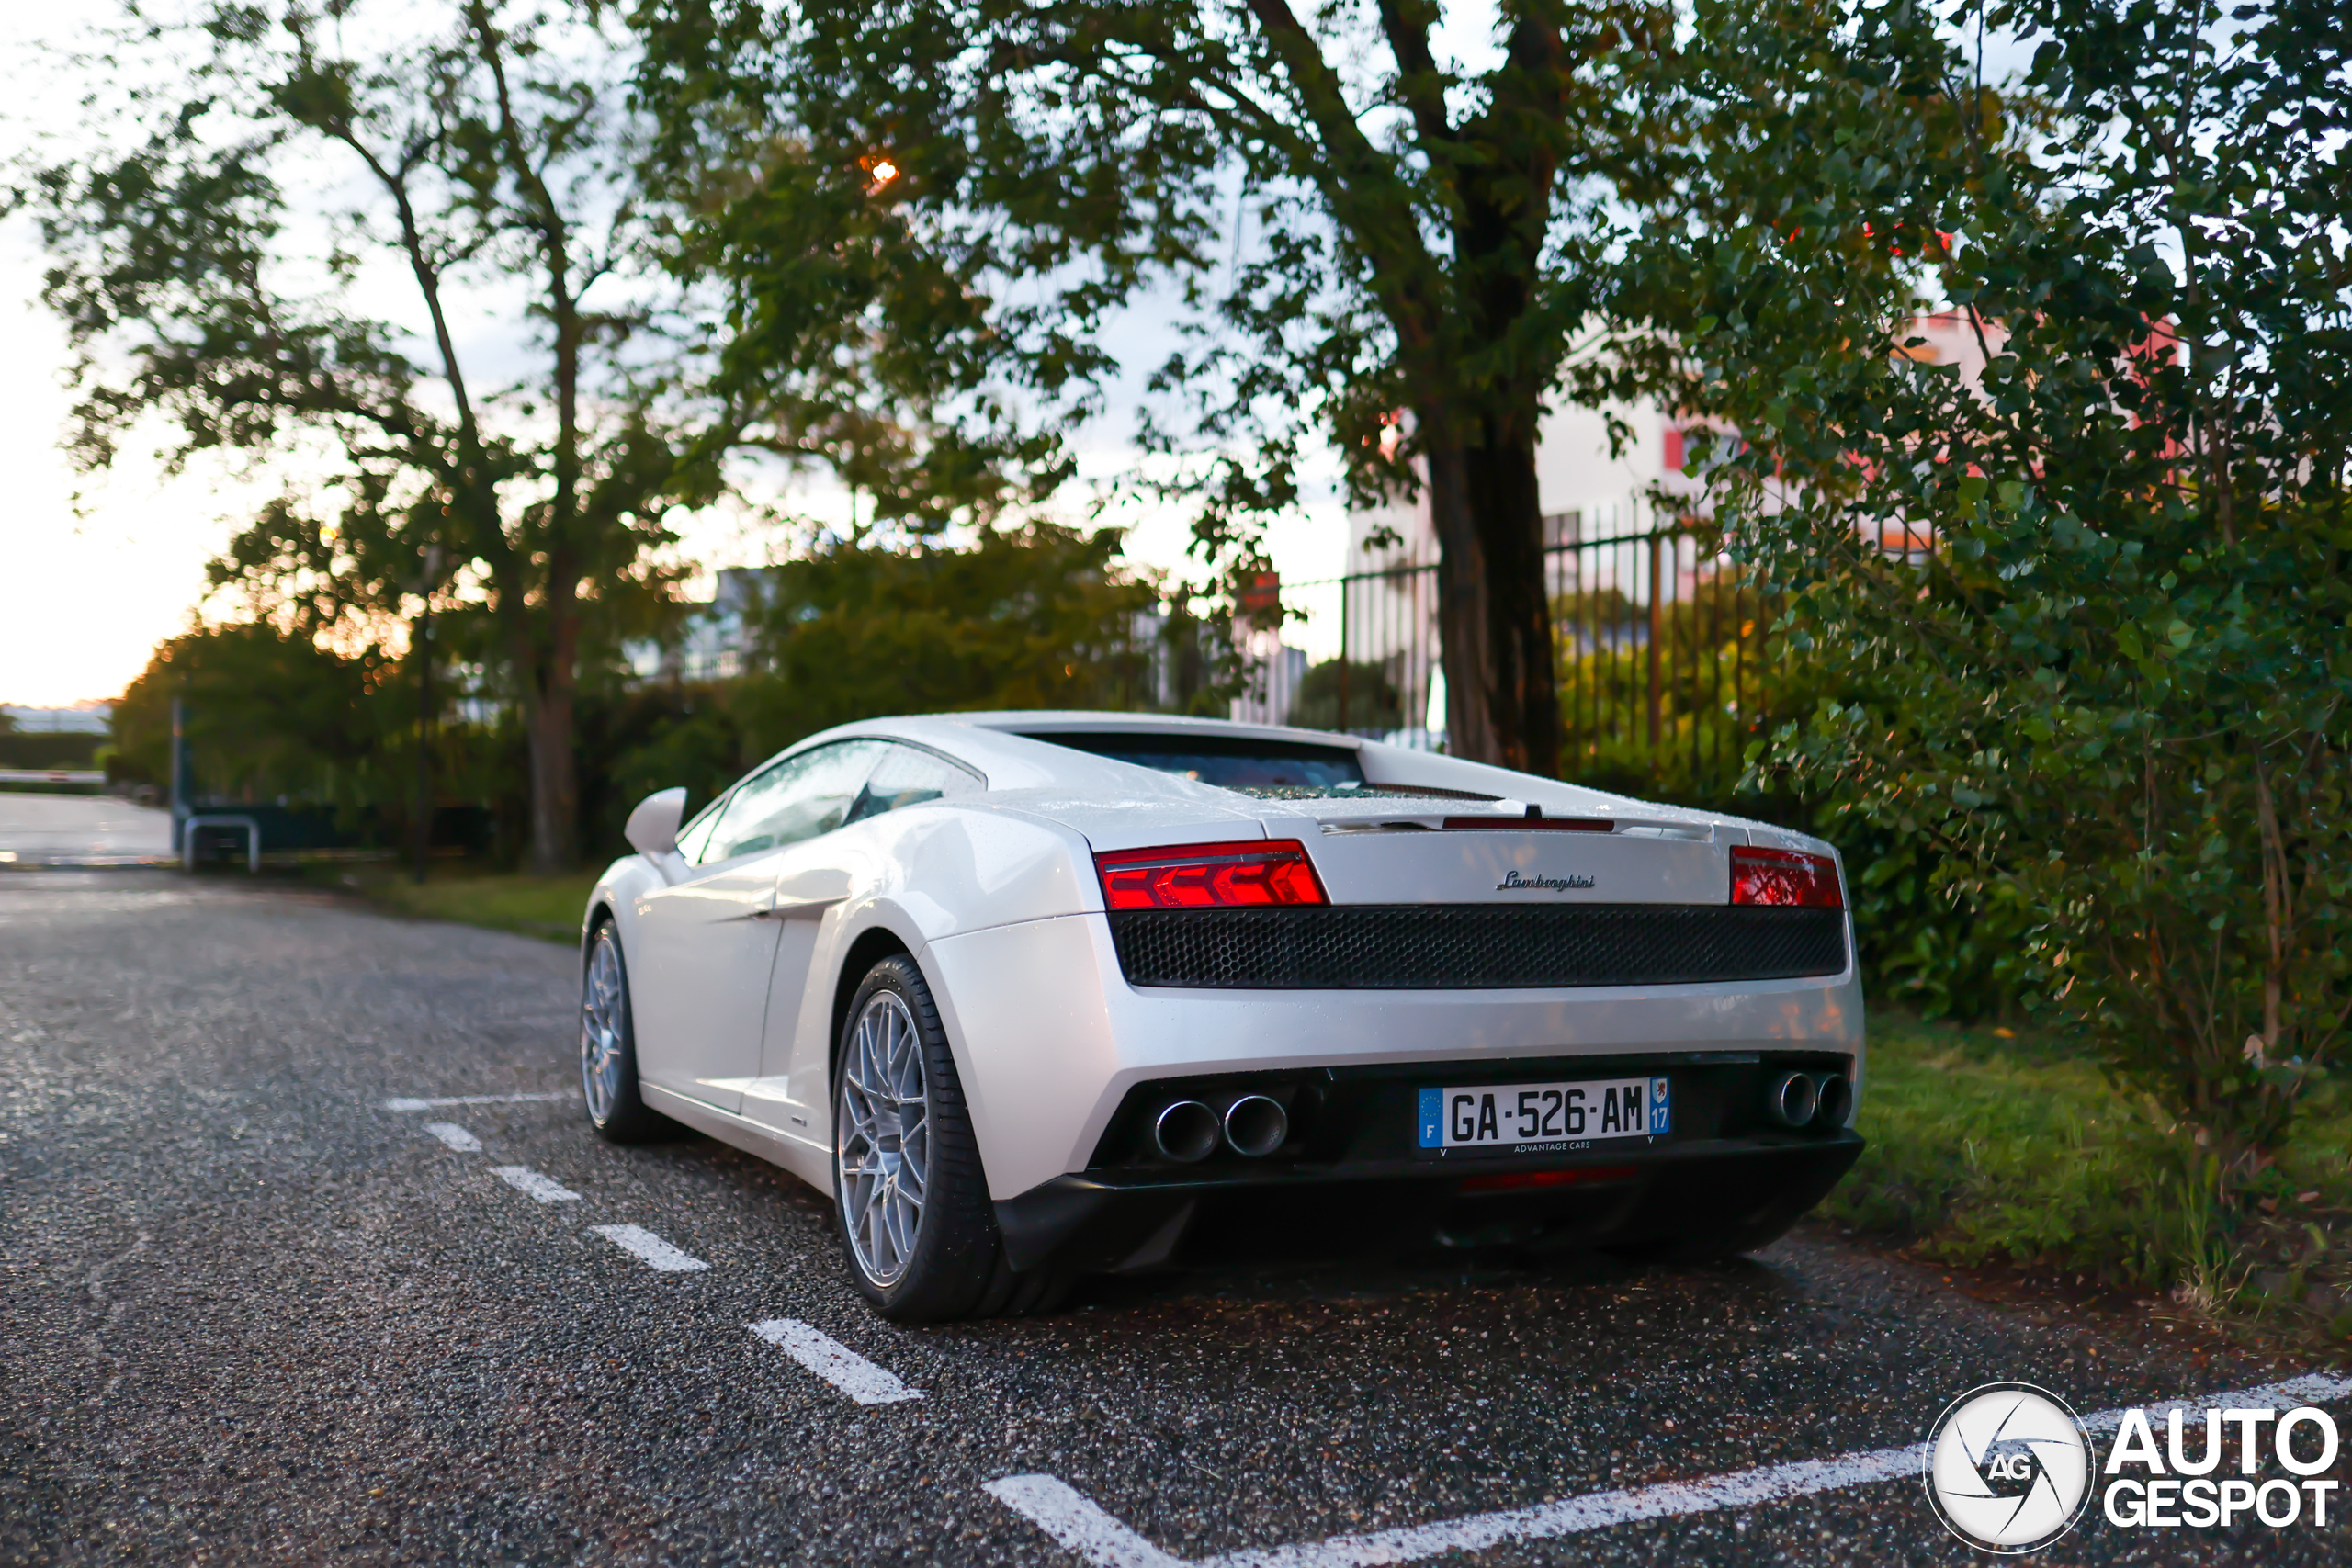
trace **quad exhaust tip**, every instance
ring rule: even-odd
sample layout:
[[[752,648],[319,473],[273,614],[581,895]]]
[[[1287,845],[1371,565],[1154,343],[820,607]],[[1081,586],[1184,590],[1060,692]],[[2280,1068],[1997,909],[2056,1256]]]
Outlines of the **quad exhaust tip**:
[[[1778,1125],[1788,1128],[1801,1128],[1810,1122],[1818,1106],[1818,1087],[1810,1074],[1788,1072],[1777,1076],[1768,1083],[1765,1107],[1768,1117]]]
[[[1227,1109],[1223,1122],[1226,1141],[1238,1153],[1249,1157],[1261,1157],[1279,1148],[1288,1134],[1287,1113],[1280,1103],[1264,1095],[1250,1094],[1239,1098]]]
[[[1834,1131],[1847,1125],[1854,1110],[1855,1099],[1852,1085],[1845,1075],[1835,1073],[1815,1074],[1817,1104],[1814,1119],[1815,1124],[1826,1130]]]
[[[1854,1109],[1854,1091],[1848,1077],[1835,1072],[1787,1072],[1768,1080],[1764,1107],[1769,1120],[1781,1127],[1795,1129],[1812,1126],[1823,1131],[1835,1131],[1846,1125]]]
[[[1195,1163],[1208,1156],[1217,1146],[1220,1132],[1219,1117],[1208,1105],[1197,1100],[1181,1100],[1165,1107],[1153,1122],[1153,1142],[1159,1154],[1178,1163]]]

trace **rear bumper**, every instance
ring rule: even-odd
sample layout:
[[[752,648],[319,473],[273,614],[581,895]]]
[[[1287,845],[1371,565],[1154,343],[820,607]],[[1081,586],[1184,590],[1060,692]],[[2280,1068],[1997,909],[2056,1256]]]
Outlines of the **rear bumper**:
[[[1089,1173],[1106,1132],[1138,1085],[1198,1076],[1419,1069],[1424,1082],[1459,1081],[1464,1071],[1501,1073],[1511,1063],[1551,1062],[1558,1077],[1592,1076],[1602,1060],[1622,1063],[1697,1054],[1741,1054],[1795,1066],[1834,1062],[1861,1087],[1864,1025],[1861,989],[1851,964],[1838,976],[1774,980],[1544,988],[1260,990],[1134,987],[1125,979],[1107,918],[1100,914],[1053,917],[936,939],[920,953],[944,1018],[993,1199],[1017,1202],[1058,1177]],[[1740,1130],[1680,1124],[1692,1135]]]
[[[1819,1201],[1859,1158],[1864,1141],[1846,1130],[1829,1136],[1779,1135],[1690,1141],[1627,1153],[1597,1153],[1572,1160],[1523,1158],[1442,1167],[1405,1159],[1367,1161],[1321,1170],[1281,1169],[1206,1178],[1158,1172],[1094,1171],[1060,1176],[993,1205],[1010,1260],[1020,1270],[1046,1267],[1099,1273],[1220,1261],[1347,1256],[1416,1250],[1426,1246],[1640,1247],[1776,1230]],[[1540,1171],[1573,1172],[1583,1178],[1564,1185],[1464,1191],[1484,1178]]]

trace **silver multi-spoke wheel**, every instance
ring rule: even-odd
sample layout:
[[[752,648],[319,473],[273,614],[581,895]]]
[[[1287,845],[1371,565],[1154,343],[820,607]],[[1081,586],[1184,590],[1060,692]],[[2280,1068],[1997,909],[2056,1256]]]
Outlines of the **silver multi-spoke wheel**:
[[[621,1095],[627,1063],[622,1033],[627,1003],[622,962],[617,943],[607,930],[594,943],[583,986],[580,1053],[584,1096],[592,1119],[600,1125],[612,1122]]]
[[[872,995],[855,1021],[844,1060],[836,1123],[838,1188],[847,1237],[861,1269],[876,1286],[890,1286],[906,1271],[917,1239],[931,1168],[931,1118],[922,1036],[904,999],[887,988]]]

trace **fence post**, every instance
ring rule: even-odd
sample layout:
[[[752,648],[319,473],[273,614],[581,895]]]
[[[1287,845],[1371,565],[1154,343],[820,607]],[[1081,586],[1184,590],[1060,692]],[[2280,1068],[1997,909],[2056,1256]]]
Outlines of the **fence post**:
[[[1661,723],[1660,645],[1663,622],[1661,611],[1662,598],[1661,573],[1662,533],[1653,530],[1649,539],[1649,619],[1647,658],[1647,742],[1654,776],[1658,771]]]
[[[1351,581],[1349,576],[1342,574],[1340,586],[1340,663],[1337,728],[1342,735],[1350,732],[1350,695],[1351,670],[1349,593]]]

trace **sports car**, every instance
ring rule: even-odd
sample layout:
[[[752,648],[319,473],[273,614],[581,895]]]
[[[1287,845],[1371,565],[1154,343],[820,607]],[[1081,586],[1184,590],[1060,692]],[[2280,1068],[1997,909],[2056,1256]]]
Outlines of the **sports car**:
[[[1657,805],[1457,759],[1330,733],[1159,716],[1012,711],[872,720],[815,735],[760,766],[684,822],[683,788],[645,799],[585,907],[580,1066],[588,1121],[609,1140],[645,1139],[680,1122],[775,1162],[832,1197],[850,1277],[886,1317],[916,1321],[1046,1308],[1074,1275],[1397,1247],[1586,1248],[1684,1257],[1749,1250],[1776,1236],[1834,1186],[1862,1148],[1850,1126],[1863,1066],[1864,1017],[1839,861],[1828,843],[1751,820]]]

